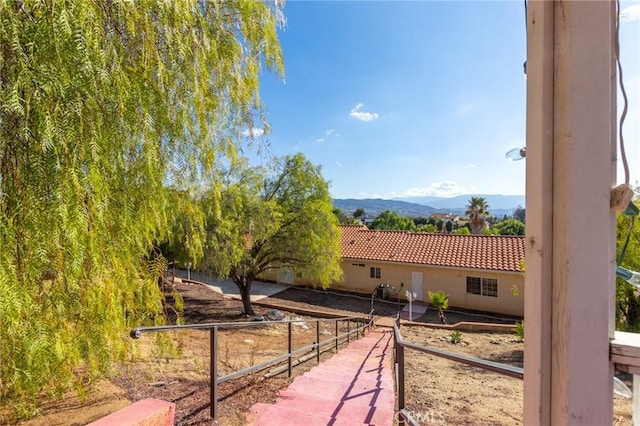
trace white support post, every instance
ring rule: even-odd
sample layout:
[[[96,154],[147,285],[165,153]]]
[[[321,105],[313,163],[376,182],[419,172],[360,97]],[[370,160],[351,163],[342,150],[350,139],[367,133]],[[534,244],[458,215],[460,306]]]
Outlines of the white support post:
[[[524,417],[526,425],[551,425],[612,424],[612,364],[609,359],[609,339],[613,337],[615,242],[615,217],[609,208],[610,192],[615,182],[615,96],[616,87],[613,61],[614,1],[528,1],[527,107],[527,204],[525,302],[525,320],[526,330],[524,368]]]
[[[550,425],[551,395],[551,321],[552,239],[552,194],[553,182],[551,169],[553,162],[552,146],[553,132],[553,38],[554,6],[552,2],[529,2],[527,18],[527,142],[526,165],[526,205],[527,213],[525,253],[526,264],[525,283],[525,300],[524,417],[526,425]]]

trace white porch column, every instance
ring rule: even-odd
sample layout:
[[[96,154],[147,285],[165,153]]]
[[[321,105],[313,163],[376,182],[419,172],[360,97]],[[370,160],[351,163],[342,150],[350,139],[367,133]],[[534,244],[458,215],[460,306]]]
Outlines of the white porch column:
[[[524,417],[526,425],[606,425],[612,423],[612,381],[613,367],[609,360],[609,338],[613,336],[615,240],[615,217],[609,208],[610,192],[615,180],[615,75],[613,64],[614,3],[609,1],[528,1],[527,113],[527,200],[525,303],[526,336],[525,341]]]

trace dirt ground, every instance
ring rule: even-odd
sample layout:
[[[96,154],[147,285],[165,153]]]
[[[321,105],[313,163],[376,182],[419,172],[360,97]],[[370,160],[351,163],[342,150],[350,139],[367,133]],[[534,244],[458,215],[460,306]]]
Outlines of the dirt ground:
[[[523,413],[523,381],[465,365],[434,356],[407,350],[405,354],[406,366],[406,407],[418,420],[422,419],[424,424],[469,425],[521,425]],[[402,337],[411,342],[443,350],[519,367],[523,366],[524,343],[510,333],[461,332],[461,341],[457,344],[451,343],[452,332],[447,330],[438,330],[425,327],[403,326],[401,330]],[[613,425],[632,425],[631,401],[615,395],[614,400],[614,410]],[[623,377],[627,385],[631,385],[632,379],[628,375]]]
[[[66,425],[83,425],[140,399],[155,398],[176,402],[176,425],[197,425],[210,424],[209,387],[209,331],[187,330],[162,335],[174,342],[174,350],[159,350],[163,345],[154,344],[159,334],[143,334],[137,342],[137,351],[130,361],[119,366],[113,377],[98,384],[82,402],[73,395],[57,400],[43,403],[40,417],[22,424],[33,426]],[[422,424],[473,425],[522,425],[522,381],[487,372],[424,354],[406,353],[407,369],[407,407]],[[501,362],[522,366],[523,344],[511,333],[462,332],[462,342],[454,345],[450,341],[451,331],[415,326],[402,326],[403,337],[412,342]],[[219,376],[285,353],[288,347],[286,326],[268,327],[260,324],[250,329],[218,331]],[[315,357],[294,369],[292,379],[283,374],[263,380],[264,376],[273,369],[221,384],[218,408],[221,425],[239,426],[245,424],[245,414],[255,402],[275,402],[278,390],[286,387],[295,377],[316,365]],[[275,305],[286,317],[313,318],[289,311],[297,308],[322,310],[347,315],[366,315],[372,307],[371,299],[360,296],[292,288],[261,301]],[[205,286],[190,284],[177,284],[177,290],[183,295],[185,324],[244,321],[241,302],[223,297]],[[307,329],[296,324],[293,334],[294,349],[316,341],[316,325],[314,320]],[[616,396],[614,424],[631,424],[631,403]],[[403,304],[374,300],[373,305],[377,318],[394,317]],[[475,312],[450,312],[446,314],[449,322],[486,320]],[[320,321],[321,339],[330,338],[336,330]],[[437,322],[437,312],[429,310],[417,322]],[[274,308],[254,304],[258,316],[265,315]],[[514,318],[496,317],[493,322],[513,323]],[[327,359],[334,352],[330,348],[321,358]],[[346,331],[346,323],[340,323],[340,331]],[[0,417],[0,425],[11,424],[5,421]]]

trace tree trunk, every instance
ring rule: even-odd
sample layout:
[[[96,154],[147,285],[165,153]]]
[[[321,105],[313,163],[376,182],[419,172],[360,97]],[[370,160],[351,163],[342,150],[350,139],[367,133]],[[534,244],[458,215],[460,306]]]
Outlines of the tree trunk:
[[[253,316],[254,312],[252,306],[250,297],[251,291],[252,280],[245,277],[234,277],[233,281],[239,289],[240,294],[242,299],[244,314],[248,316]]]

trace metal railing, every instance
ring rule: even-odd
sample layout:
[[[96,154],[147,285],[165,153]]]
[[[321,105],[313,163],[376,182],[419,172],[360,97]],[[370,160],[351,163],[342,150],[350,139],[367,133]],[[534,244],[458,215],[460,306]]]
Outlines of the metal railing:
[[[140,338],[143,333],[183,330],[209,330],[210,334],[210,381],[210,415],[213,421],[217,420],[217,405],[219,397],[218,390],[218,385],[247,375],[287,361],[286,370],[290,378],[292,376],[293,364],[293,358],[300,354],[307,354],[315,350],[316,361],[320,363],[321,348],[331,344],[338,351],[340,343],[349,343],[355,332],[357,338],[364,336],[366,330],[370,330],[373,326],[373,309],[368,315],[358,316],[351,316],[328,319],[303,320],[265,321],[214,323],[183,325],[173,325],[135,328],[130,332],[130,336],[135,339]],[[270,359],[249,367],[234,372],[218,378],[218,330],[274,326],[287,323],[288,347],[287,353]],[[293,324],[306,323],[307,322],[316,322],[316,342],[297,349],[293,349]],[[320,341],[320,322],[335,322],[335,336]],[[346,322],[348,331],[341,333],[339,332],[339,322]],[[362,324],[352,329],[351,326],[352,321]]]
[[[419,426],[419,423],[412,417],[410,412],[406,410],[405,399],[405,348],[432,355],[486,370],[511,377],[520,379],[524,379],[524,372],[523,368],[513,366],[458,354],[414,344],[403,339],[400,330],[400,320],[398,316],[394,324],[394,345],[398,407],[397,417],[400,424],[404,424],[405,421],[412,425]]]

